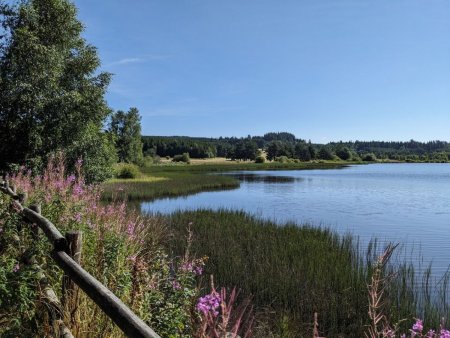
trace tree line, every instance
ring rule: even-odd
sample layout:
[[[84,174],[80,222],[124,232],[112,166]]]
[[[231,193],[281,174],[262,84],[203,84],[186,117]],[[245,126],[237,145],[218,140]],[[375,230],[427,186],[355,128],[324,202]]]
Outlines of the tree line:
[[[444,162],[449,160],[450,150],[450,143],[443,141],[420,142],[412,140],[404,142],[382,141],[331,142],[327,144],[314,144],[303,139],[296,138],[293,134],[286,132],[273,132],[260,136],[250,136],[239,138],[234,137],[202,138],[179,136],[166,137],[162,136],[142,136],[144,154],[150,156],[172,157],[177,154],[188,153],[193,158],[202,158],[223,157],[231,159],[248,160],[255,160],[263,150],[268,160],[275,160],[281,157],[291,159],[297,159],[301,161],[320,160],[336,160],[373,161],[377,159],[386,160]]]

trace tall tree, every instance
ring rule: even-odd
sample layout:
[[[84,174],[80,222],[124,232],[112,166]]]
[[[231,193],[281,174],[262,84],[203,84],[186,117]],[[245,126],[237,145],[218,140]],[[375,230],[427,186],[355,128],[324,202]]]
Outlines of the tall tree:
[[[83,155],[85,163],[97,163],[93,168],[86,167],[88,176],[93,180],[104,179],[114,158],[107,143],[108,139],[102,131],[103,122],[110,112],[103,97],[110,80],[109,73],[97,73],[100,62],[94,47],[88,44],[81,36],[83,25],[77,18],[77,10],[69,0],[28,0],[17,2],[12,8],[0,0],[0,20],[4,34],[0,36],[0,165],[3,169],[10,163],[29,164],[45,162],[48,155],[56,151],[64,150],[70,162]]]
[[[140,122],[141,118],[137,108],[130,108],[128,112],[118,111],[112,115],[110,123],[109,130],[114,136],[118,158],[122,162],[141,164],[143,160],[143,146],[141,138],[141,126]]]

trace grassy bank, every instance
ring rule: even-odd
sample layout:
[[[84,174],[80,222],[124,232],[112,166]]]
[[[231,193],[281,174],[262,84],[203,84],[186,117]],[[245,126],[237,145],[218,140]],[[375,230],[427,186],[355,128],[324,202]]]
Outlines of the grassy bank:
[[[222,189],[230,189],[239,187],[239,181],[231,177],[221,176],[218,175],[192,174],[185,172],[162,172],[158,173],[153,173],[152,176],[148,176],[144,179],[111,180],[103,185],[103,190],[102,197],[104,200],[125,199],[130,201],[137,200],[150,200],[156,198],[186,195],[202,191]]]
[[[311,336],[313,313],[318,312],[321,333],[329,337],[363,337],[368,321],[368,307],[367,284],[372,271],[368,268],[379,250],[373,243],[366,254],[362,254],[354,238],[350,236],[340,237],[328,230],[290,224],[281,227],[267,221],[263,221],[242,212],[197,210],[193,212],[178,212],[169,217],[170,228],[176,233],[169,247],[176,256],[184,253],[187,224],[191,224],[194,240],[191,250],[198,256],[208,255],[207,274],[214,274],[217,285],[235,285],[242,289],[244,295],[252,295],[253,301],[264,321],[268,322],[277,337],[296,337]],[[429,272],[424,274],[424,285],[417,284],[417,276],[413,264],[401,264],[395,268],[397,272],[386,292],[386,305],[391,322],[420,316],[430,325],[438,326],[439,314],[446,315],[445,307],[439,307],[434,301]],[[407,331],[410,322],[405,321],[403,331]],[[391,265],[387,270],[395,271]]]
[[[243,170],[293,170],[316,169],[329,169],[342,168],[347,163],[328,162],[330,163],[284,163],[272,162],[268,163],[238,162],[230,161],[217,163],[205,161],[193,165],[179,164],[170,164],[146,166],[141,168],[141,177],[133,179],[114,179],[107,182],[103,185],[103,194],[102,196],[104,200],[112,200],[116,198],[131,200],[150,200],[156,198],[186,195],[203,191],[229,189],[235,188],[239,187],[239,181],[233,177],[217,175],[210,175],[210,173]]]

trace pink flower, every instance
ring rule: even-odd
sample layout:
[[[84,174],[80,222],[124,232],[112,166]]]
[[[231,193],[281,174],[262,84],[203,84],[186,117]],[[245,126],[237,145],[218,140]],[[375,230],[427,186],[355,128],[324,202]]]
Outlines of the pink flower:
[[[15,272],[16,272],[20,270],[20,266],[18,263],[13,267],[12,271]]]
[[[172,286],[174,290],[179,290],[181,289],[181,285],[178,281],[174,280],[173,282],[172,280]]]
[[[73,190],[73,194],[76,196],[77,196],[81,195],[84,191],[82,187],[79,184],[75,186]]]
[[[213,292],[210,294],[200,298],[196,306],[197,310],[202,313],[206,316],[209,312],[215,317],[217,317],[219,313],[218,309],[220,305],[221,299],[220,295],[216,292]]]
[[[440,333],[440,338],[450,338],[450,331],[445,329],[441,329],[439,335]]]
[[[416,332],[422,332],[423,328],[423,321],[419,319],[416,319],[416,323],[413,325],[412,330]]]

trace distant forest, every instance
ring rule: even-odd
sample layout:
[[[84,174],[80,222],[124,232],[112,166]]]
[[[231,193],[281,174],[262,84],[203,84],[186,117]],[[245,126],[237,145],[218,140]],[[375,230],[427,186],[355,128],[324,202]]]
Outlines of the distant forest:
[[[319,160],[331,160],[336,159],[357,161],[361,160],[366,161],[385,160],[422,162],[448,162],[450,157],[450,143],[443,141],[420,142],[412,140],[406,142],[370,141],[334,142],[326,144],[314,144],[287,132],[271,132],[261,136],[250,136],[241,138],[231,137],[207,138],[179,136],[143,136],[142,139],[144,155],[154,157],[171,157],[185,153],[188,153],[191,158],[208,158],[221,157],[244,160],[255,160],[264,151],[268,160],[295,159],[302,161]]]

